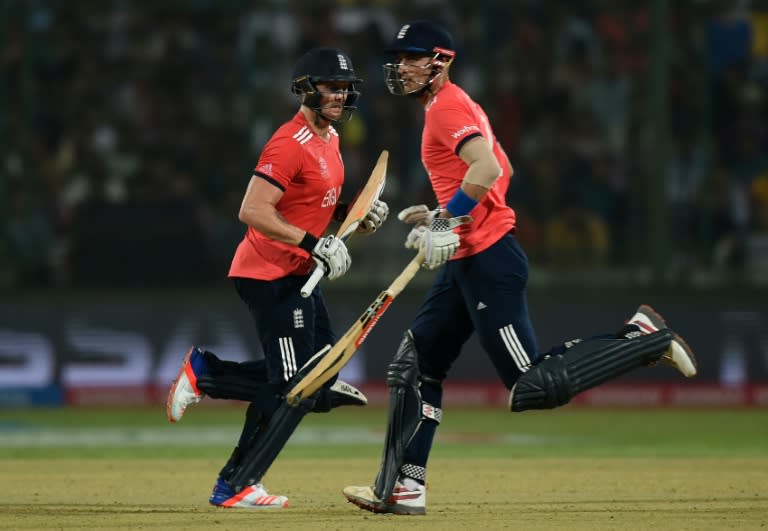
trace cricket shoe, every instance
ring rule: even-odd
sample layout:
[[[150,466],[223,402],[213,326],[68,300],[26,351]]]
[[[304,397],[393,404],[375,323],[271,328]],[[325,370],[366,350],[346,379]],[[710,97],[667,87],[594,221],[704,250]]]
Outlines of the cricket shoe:
[[[349,405],[364,406],[368,404],[368,401],[365,395],[355,387],[348,383],[337,379],[335,383],[330,388],[330,404],[331,408]]]
[[[263,485],[259,483],[255,485],[244,487],[239,493],[235,493],[227,483],[219,477],[217,480],[209,500],[210,504],[215,506],[229,508],[266,509],[284,508],[288,507],[288,498],[284,496],[269,495]]]
[[[400,515],[426,515],[426,489],[425,485],[420,485],[414,490],[410,490],[403,486],[400,481],[397,481],[390,497],[385,501],[380,500],[375,494],[372,488],[368,486],[348,486],[343,489],[343,493],[348,501],[362,509],[375,513],[384,513]]]
[[[697,362],[692,350],[682,337],[673,331],[673,338],[668,349],[662,356],[660,361],[677,369],[686,377],[694,377],[697,373]],[[629,325],[634,325],[644,334],[648,334],[653,333],[668,327],[665,321],[654,309],[647,305],[643,304],[637,309],[635,315],[626,323]]]
[[[173,423],[180,421],[187,407],[194,403],[198,403],[204,395],[197,387],[197,378],[205,369],[205,362],[202,351],[196,347],[192,347],[187,353],[181,366],[178,374],[169,391],[166,402],[166,411],[168,420]]]

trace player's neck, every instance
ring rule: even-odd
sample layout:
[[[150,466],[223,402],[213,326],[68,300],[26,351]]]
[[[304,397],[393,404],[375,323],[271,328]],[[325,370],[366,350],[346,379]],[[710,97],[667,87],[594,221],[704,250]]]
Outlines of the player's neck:
[[[302,106],[301,111],[313,132],[318,136],[324,140],[328,140],[330,137],[330,128],[331,122],[321,117],[313,110],[306,107]]]
[[[441,75],[434,80],[427,90],[424,91],[419,98],[420,103],[426,108],[445,84],[450,79],[445,75]]]

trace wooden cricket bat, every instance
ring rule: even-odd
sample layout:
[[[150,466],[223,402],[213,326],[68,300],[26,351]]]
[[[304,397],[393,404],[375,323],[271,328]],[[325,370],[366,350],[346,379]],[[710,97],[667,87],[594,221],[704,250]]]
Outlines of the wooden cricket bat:
[[[355,231],[367,214],[375,200],[379,198],[384,188],[388,158],[388,150],[383,150],[380,155],[375,166],[370,175],[368,180],[348,209],[347,216],[340,226],[336,234],[339,239],[346,241]],[[321,267],[316,266],[310,277],[301,289],[301,296],[307,298],[325,273]]]
[[[381,292],[343,336],[305,377],[300,380],[286,395],[286,400],[289,405],[295,406],[299,404],[303,398],[310,396],[335,375],[339,373],[351,358],[392,302],[402,291],[418,272],[424,259],[424,251],[420,250],[417,254],[391,284],[388,288]]]

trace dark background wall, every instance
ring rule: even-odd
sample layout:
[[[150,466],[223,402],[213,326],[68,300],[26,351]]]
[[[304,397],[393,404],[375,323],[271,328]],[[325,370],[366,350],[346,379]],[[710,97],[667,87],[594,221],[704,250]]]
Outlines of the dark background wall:
[[[240,201],[263,143],[299,106],[288,90],[292,62],[310,46],[335,46],[347,50],[365,83],[356,117],[340,129],[348,180],[343,195],[349,199],[364,181],[382,148],[391,153],[385,198],[394,212],[412,203],[436,204],[419,161],[420,112],[410,100],[387,95],[381,74],[382,48],[405,20],[431,17],[451,28],[459,51],[452,75],[485,108],[516,170],[507,198],[519,215],[518,234],[531,258],[531,307],[542,348],[567,338],[617,328],[640,302],[653,303],[691,343],[702,361],[702,380],[714,382],[765,381],[768,271],[768,2],[709,0],[633,2],[628,0],[435,2],[386,0],[377,2],[103,1],[6,0],[0,4],[0,390],[25,377],[32,383],[119,378],[168,382],[189,343],[211,343],[228,359],[259,355],[247,318],[225,276],[231,256],[245,229],[236,219]],[[393,217],[373,238],[350,241],[354,267],[344,279],[327,287],[339,334],[410,259],[402,244],[406,230]],[[423,271],[367,340],[355,369],[360,379],[379,378],[430,277]],[[485,358],[470,344],[455,371],[463,378],[493,378]],[[636,378],[669,378],[673,373],[663,369],[638,372]]]

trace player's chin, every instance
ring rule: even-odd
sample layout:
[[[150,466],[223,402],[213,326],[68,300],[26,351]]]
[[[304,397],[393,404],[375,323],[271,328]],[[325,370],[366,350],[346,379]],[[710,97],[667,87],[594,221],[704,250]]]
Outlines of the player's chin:
[[[343,113],[343,108],[339,107],[332,107],[324,110],[323,114],[332,120],[336,120],[340,119]]]

